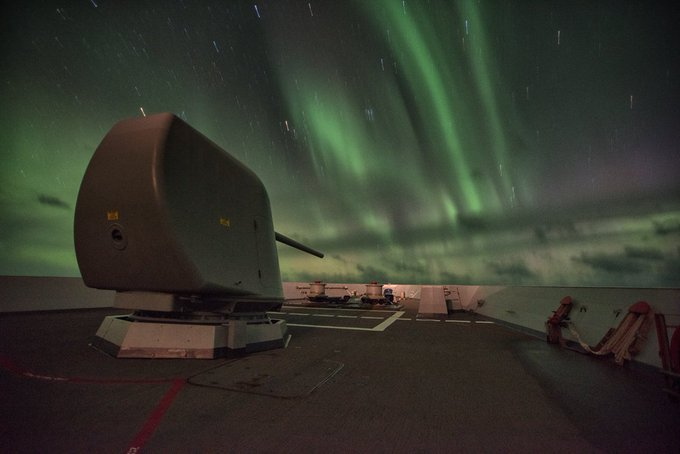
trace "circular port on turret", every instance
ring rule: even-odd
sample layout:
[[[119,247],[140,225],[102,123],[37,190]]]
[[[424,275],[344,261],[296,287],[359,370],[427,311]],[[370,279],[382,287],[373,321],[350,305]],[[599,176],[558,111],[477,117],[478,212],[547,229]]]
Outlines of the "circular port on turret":
[[[122,226],[118,224],[114,224],[109,227],[109,232],[113,247],[116,249],[121,250],[125,249],[127,245],[127,239],[124,233]]]
[[[123,237],[122,233],[119,229],[115,229],[111,231],[112,235],[112,239],[117,243],[123,241]]]

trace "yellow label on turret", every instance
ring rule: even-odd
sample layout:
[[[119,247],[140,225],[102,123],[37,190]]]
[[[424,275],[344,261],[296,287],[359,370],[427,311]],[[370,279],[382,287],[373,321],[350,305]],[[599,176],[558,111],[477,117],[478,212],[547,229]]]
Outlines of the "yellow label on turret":
[[[115,221],[119,220],[119,214],[118,210],[110,210],[112,211],[107,211],[107,220],[110,221]]]
[[[230,227],[230,218],[220,217],[219,222],[222,226],[229,227]]]

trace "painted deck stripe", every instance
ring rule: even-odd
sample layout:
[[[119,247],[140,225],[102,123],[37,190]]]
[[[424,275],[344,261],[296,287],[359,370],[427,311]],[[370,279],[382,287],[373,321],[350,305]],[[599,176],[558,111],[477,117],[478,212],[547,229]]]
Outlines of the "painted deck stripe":
[[[182,379],[178,379],[173,381],[171,388],[163,397],[144,424],[142,428],[134,438],[126,452],[131,454],[140,452],[140,451],[153,434],[160,423],[164,415],[169,408],[176,397],[185,385],[186,381]]]
[[[416,321],[431,322],[439,322],[442,320],[437,319],[421,318],[416,318]]]
[[[494,324],[494,322],[492,321],[475,321],[476,324]]]
[[[84,384],[151,384],[168,383],[173,382],[178,379],[172,378],[144,379],[123,379],[101,378],[79,377],[67,377],[38,374],[19,366],[10,358],[0,354],[0,366],[8,371],[27,378],[48,381],[62,382]]]
[[[299,316],[309,316],[313,314],[306,313],[302,313],[290,312],[286,314],[288,315]]]
[[[301,324],[287,323],[288,326],[297,327],[319,328],[326,329],[348,330],[367,331],[374,331],[374,329],[372,328],[350,327],[346,326],[337,326],[321,325],[305,324]]]
[[[374,326],[373,330],[378,331],[383,331],[388,328],[388,327],[402,316],[405,312],[403,311],[397,311],[391,316],[375,327]]]
[[[321,317],[332,318],[337,316],[333,314],[332,314],[311,314],[315,317]]]
[[[381,332],[385,330],[393,323],[401,317],[405,313],[402,311],[396,311],[393,315],[386,319],[381,323],[372,328],[344,326],[317,325],[309,324],[305,324],[287,323],[288,326],[297,327],[319,328],[324,329],[349,330],[362,331],[372,331]]]
[[[132,441],[128,448],[127,453],[138,453],[154,433],[157,427],[174,400],[186,383],[186,379],[106,379],[94,378],[50,376],[33,373],[19,366],[10,358],[0,355],[0,366],[9,371],[18,375],[33,379],[64,382],[79,383],[110,384],[141,384],[172,383],[171,387],[154,409]]]
[[[462,323],[469,324],[472,322],[469,320],[445,320],[445,322],[454,323]]]
[[[355,311],[372,311],[369,309],[352,308],[334,307],[319,307],[300,305],[284,305],[283,308],[284,310],[288,309],[293,310],[299,310],[301,309],[313,311]]]
[[[311,311],[337,311],[344,312],[375,313],[386,314],[386,313],[405,312],[403,311],[383,309],[373,309],[351,308],[340,307],[336,308],[328,307],[329,308],[319,307],[306,306],[294,305],[284,305],[282,309],[285,310],[284,311],[288,309],[293,310],[302,310],[300,309]]]
[[[382,320],[386,319],[384,318],[386,317],[367,316],[362,316],[359,318],[365,319]]]
[[[353,319],[359,318],[359,316],[357,315],[337,315],[338,318],[342,318]]]

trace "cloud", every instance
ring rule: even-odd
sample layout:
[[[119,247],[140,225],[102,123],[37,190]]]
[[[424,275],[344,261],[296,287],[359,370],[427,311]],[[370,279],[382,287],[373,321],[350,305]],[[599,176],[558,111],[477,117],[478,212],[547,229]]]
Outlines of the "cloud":
[[[535,277],[535,273],[530,270],[522,260],[515,260],[517,261],[503,262],[490,262],[486,264],[492,271],[496,275],[502,278],[509,278],[512,283],[519,283],[526,279]]]
[[[349,261],[339,254],[333,254],[328,257],[339,261],[342,263],[346,263]]]
[[[287,282],[310,282],[319,281],[329,283],[350,283],[356,281],[356,277],[354,275],[350,275],[338,273],[311,273],[306,271],[304,272],[282,272],[281,275],[282,281]]]
[[[663,222],[653,222],[655,233],[658,235],[666,235],[676,233],[680,233],[680,220],[676,219],[670,219],[672,220],[667,220]]]
[[[364,282],[370,282],[375,281],[384,283],[386,282],[390,282],[390,279],[388,278],[388,274],[384,271],[369,265],[358,264],[356,268],[359,273],[359,279]]]
[[[662,267],[659,276],[659,280],[657,285],[661,287],[677,287],[678,283],[678,277],[680,274],[680,257],[673,257],[665,262]]]
[[[538,242],[545,244],[550,240],[570,238],[578,235],[578,231],[573,222],[564,221],[557,224],[541,224],[533,227],[533,233]]]
[[[546,243],[547,241],[547,229],[543,226],[535,226],[533,231],[534,235],[539,242],[542,243]]]
[[[473,231],[485,230],[488,226],[488,221],[481,216],[477,215],[460,214],[457,219],[458,223],[461,228]]]
[[[654,260],[663,260],[664,256],[661,250],[653,248],[646,248],[631,246],[626,246],[624,250],[625,256],[627,258],[637,259]]]
[[[640,261],[630,258],[623,254],[593,254],[581,253],[580,257],[574,257],[571,259],[589,266],[594,269],[616,274],[631,273],[640,273],[644,268]]]
[[[71,208],[69,204],[57,197],[51,196],[44,194],[39,194],[38,199],[39,203],[57,208],[69,210]]]
[[[468,274],[458,274],[450,272],[440,272],[440,283],[453,284],[466,285],[472,283],[472,277]]]
[[[416,260],[411,260],[407,261],[401,260],[394,263],[393,269],[398,272],[406,272],[421,275],[427,271],[427,268],[425,264]]]

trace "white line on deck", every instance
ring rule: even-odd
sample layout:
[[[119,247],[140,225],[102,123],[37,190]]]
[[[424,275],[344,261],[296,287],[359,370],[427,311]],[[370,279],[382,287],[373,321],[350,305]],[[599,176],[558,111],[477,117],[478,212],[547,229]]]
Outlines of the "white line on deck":
[[[355,319],[360,317],[357,315],[337,315],[338,318],[342,318]]]
[[[374,326],[373,330],[378,331],[383,331],[389,327],[392,323],[400,318],[405,312],[403,311],[397,311],[391,316],[375,327]]]
[[[385,319],[385,317],[367,316],[362,316],[359,318],[366,319],[383,320]]]
[[[328,329],[348,330],[367,331],[374,331],[381,332],[386,330],[392,323],[400,318],[404,313],[404,311],[396,311],[395,313],[381,323],[372,328],[355,327],[347,326],[337,326],[321,325],[303,324],[287,323],[288,326],[297,327],[319,328]],[[382,320],[382,317],[378,318]]]
[[[445,320],[445,322],[454,323],[465,323],[469,324],[472,322],[469,320]]]
[[[288,315],[299,316],[308,316],[313,314],[305,313],[301,313],[289,312]]]
[[[319,307],[300,305],[285,305],[284,303],[283,309],[301,309],[315,311],[372,311],[372,309],[351,308],[347,308],[337,307],[336,308],[330,307]]]
[[[374,331],[374,328],[362,328],[358,327],[338,326],[315,325],[307,324],[299,324],[287,323],[288,326],[298,327],[321,328],[328,329],[349,330],[370,331]]]
[[[494,322],[492,321],[475,321],[475,323],[480,324],[494,324]]]
[[[323,317],[332,318],[337,316],[334,314],[313,314],[314,317]]]
[[[416,321],[433,322],[440,322],[440,320],[438,319],[420,318],[417,318]]]

